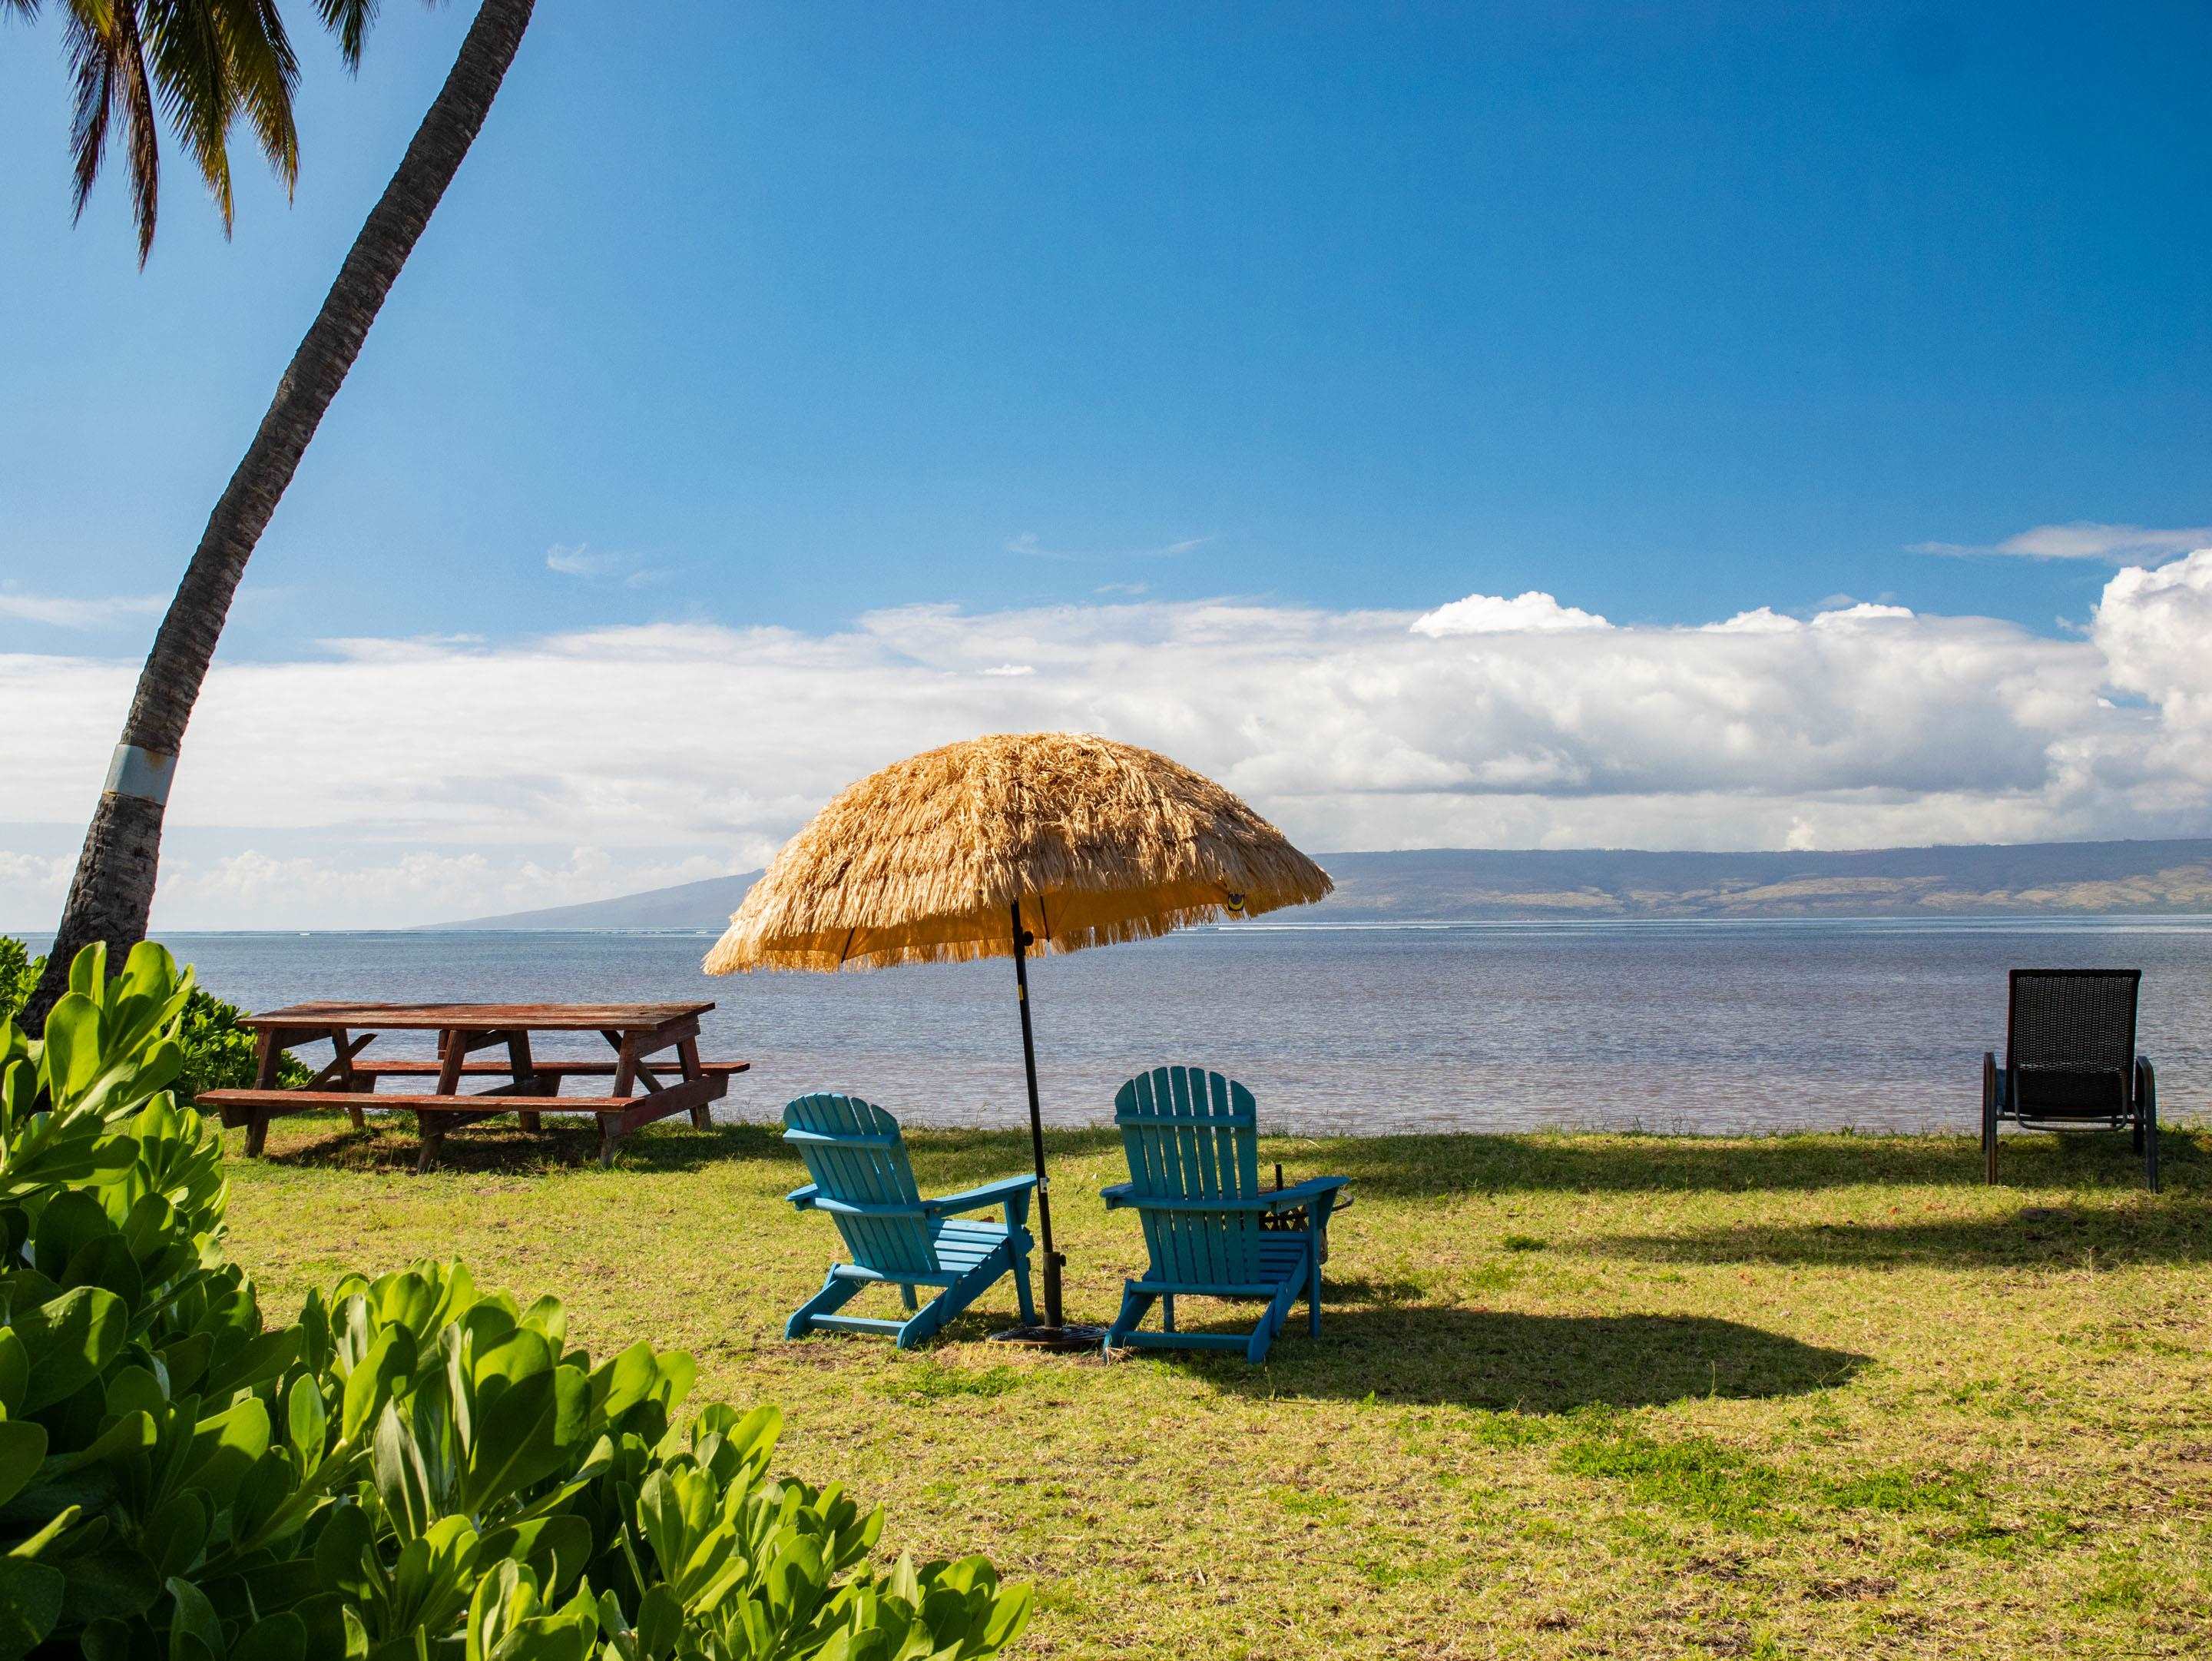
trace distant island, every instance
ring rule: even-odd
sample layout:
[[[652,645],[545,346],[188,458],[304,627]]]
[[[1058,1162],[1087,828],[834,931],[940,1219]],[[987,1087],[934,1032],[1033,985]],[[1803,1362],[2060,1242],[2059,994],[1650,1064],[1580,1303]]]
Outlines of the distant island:
[[[1285,915],[1285,921],[1358,922],[1634,919],[2154,915],[2212,912],[2212,837],[2185,840],[1942,846],[1837,852],[1680,853],[1627,850],[1435,850],[1337,853],[1317,856],[1339,885],[1329,901]],[[719,932],[760,873],[749,872],[593,902],[435,925],[453,929]]]

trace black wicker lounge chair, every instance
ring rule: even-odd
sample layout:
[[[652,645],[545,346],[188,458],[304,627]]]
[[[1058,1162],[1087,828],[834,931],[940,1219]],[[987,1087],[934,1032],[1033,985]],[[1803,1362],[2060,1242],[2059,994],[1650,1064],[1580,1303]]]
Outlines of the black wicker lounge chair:
[[[1983,1138],[1986,1183],[1997,1182],[1998,1128],[2002,1122],[2038,1130],[2129,1129],[2142,1160],[2148,1188],[2160,1188],[2154,1073],[2150,1060],[2134,1052],[2140,970],[2015,970],[2011,972],[2007,1050],[2002,1067],[1994,1053],[1984,1054]]]

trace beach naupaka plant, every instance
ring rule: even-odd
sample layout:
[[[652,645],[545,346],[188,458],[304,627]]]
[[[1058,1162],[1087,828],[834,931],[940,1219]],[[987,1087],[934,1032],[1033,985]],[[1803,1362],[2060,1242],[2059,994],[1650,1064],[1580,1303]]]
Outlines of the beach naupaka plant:
[[[639,1342],[601,1360],[569,1342],[563,1305],[483,1290],[461,1264],[424,1262],[374,1276],[350,1273],[313,1293],[290,1324],[265,1322],[252,1282],[226,1255],[221,1135],[168,1090],[185,1062],[178,1031],[192,983],[159,946],[143,942],[112,978],[97,946],[80,954],[40,1041],[0,1020],[0,1661],[82,1656],[94,1661],[302,1661],[331,1656],[373,1661],[965,1661],[996,1655],[1022,1631],[1030,1607],[1027,1589],[1001,1587],[988,1561],[878,1562],[883,1517],[842,1492],[771,1475],[781,1415],[712,1405],[678,1422],[696,1371],[690,1355]]]
[[[532,15],[534,0],[482,0],[452,70],[352,246],[285,371],[249,447],[216,504],[143,666],[78,861],[46,970],[23,1011],[23,1025],[36,1031],[63,991],[68,966],[83,945],[101,940],[120,951],[145,936],[167,796],[182,739],[246,564],[397,278],[483,123]],[[274,0],[55,0],[76,84],[72,138],[77,208],[88,200],[112,137],[123,143],[131,178],[141,264],[150,248],[158,206],[160,107],[166,107],[229,225],[232,197],[228,135],[242,119],[289,188],[298,161],[291,100],[298,66]],[[349,66],[357,65],[378,0],[317,0],[316,10]],[[0,9],[35,19],[43,0],[0,0]]]

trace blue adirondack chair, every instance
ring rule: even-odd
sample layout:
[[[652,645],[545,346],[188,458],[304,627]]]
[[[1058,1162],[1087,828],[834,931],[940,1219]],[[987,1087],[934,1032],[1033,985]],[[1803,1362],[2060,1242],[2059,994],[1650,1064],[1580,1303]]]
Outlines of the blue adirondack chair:
[[[1253,1364],[1262,1361],[1301,1293],[1309,1299],[1310,1332],[1321,1331],[1321,1272],[1328,1217],[1347,1177],[1324,1177],[1279,1189],[1262,1189],[1258,1169],[1255,1104],[1249,1089],[1218,1074],[1176,1066],[1157,1068],[1126,1081],[1115,1096],[1115,1122],[1121,1130],[1132,1180],[1103,1190],[1109,1208],[1132,1208],[1139,1213],[1151,1262],[1143,1279],[1127,1281],[1121,1309],[1103,1341],[1107,1352],[1116,1347],[1242,1348]],[[1251,1335],[1180,1332],[1175,1326],[1175,1299],[1179,1295],[1267,1299],[1267,1308]],[[1264,1227],[1262,1219],[1283,1218],[1302,1208],[1304,1221],[1297,1226]],[[1161,1330],[1138,1329],[1154,1302],[1161,1305]]]
[[[1022,1323],[1035,1324],[1030,1275],[1030,1233],[1026,1225],[1035,1176],[1006,1178],[939,1199],[921,1198],[896,1120],[860,1098],[817,1093],[791,1101],[786,1108],[784,1140],[796,1147],[814,1181],[786,1196],[796,1208],[823,1211],[834,1219],[854,1262],[832,1265],[819,1292],[789,1317],[785,1335],[794,1339],[817,1329],[895,1335],[897,1348],[910,1348],[928,1339],[1004,1275],[1013,1275]],[[836,1313],[869,1284],[897,1284],[908,1315],[902,1321]],[[1003,1208],[1004,1224],[969,1219],[961,1214]],[[927,1306],[918,1306],[916,1287],[941,1288]]]

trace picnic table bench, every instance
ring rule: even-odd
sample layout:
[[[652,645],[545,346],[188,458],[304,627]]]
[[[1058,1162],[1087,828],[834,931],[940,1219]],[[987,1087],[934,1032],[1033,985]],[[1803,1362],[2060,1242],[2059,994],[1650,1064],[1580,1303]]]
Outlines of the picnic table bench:
[[[418,1170],[432,1169],[447,1131],[512,1112],[526,1132],[537,1130],[545,1112],[590,1113],[598,1120],[600,1164],[610,1165],[617,1141],[638,1127],[682,1111],[701,1129],[710,1124],[709,1103],[726,1095],[731,1076],[749,1070],[750,1062],[703,1062],[698,1054],[699,1017],[716,1007],[711,1002],[636,1004],[410,1004],[319,1001],[296,1004],[245,1018],[256,1036],[257,1077],[254,1087],[202,1092],[198,1102],[219,1112],[225,1127],[246,1127],[247,1155],[260,1155],[272,1116],[318,1108],[343,1108],[359,1129],[366,1105],[415,1113],[420,1137]],[[530,1048],[532,1033],[599,1032],[615,1053],[604,1060],[535,1059]],[[280,1062],[286,1050],[326,1041],[332,1059],[301,1090],[276,1087]],[[434,1057],[363,1060],[361,1054],[381,1032],[422,1031],[434,1034]],[[611,1078],[608,1094],[562,1097],[561,1083],[568,1077]],[[434,1079],[430,1091],[379,1092],[379,1080]],[[462,1092],[463,1081],[488,1078],[503,1080],[481,1091]],[[502,1059],[471,1062],[469,1056],[485,1050],[504,1050]]]

